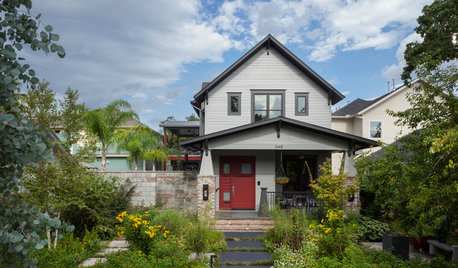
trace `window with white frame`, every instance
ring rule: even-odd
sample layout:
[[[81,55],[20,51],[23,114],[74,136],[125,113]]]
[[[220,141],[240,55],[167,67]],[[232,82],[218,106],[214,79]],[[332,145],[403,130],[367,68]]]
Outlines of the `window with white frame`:
[[[370,137],[373,138],[381,138],[382,130],[382,122],[378,121],[371,121],[370,124]]]

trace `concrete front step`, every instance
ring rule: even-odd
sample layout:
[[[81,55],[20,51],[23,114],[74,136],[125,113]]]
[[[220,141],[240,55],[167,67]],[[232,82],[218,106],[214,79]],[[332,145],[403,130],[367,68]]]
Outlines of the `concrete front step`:
[[[239,239],[252,240],[256,240],[257,238],[264,237],[264,232],[225,232],[223,233],[227,240],[228,239]]]
[[[246,251],[228,251],[226,252],[222,252],[219,259],[219,263],[223,265],[226,265],[232,263],[238,264],[241,263],[254,264],[261,263],[270,262],[271,260],[270,254],[268,252]]]
[[[239,249],[244,248],[256,250],[262,250],[264,249],[264,245],[262,241],[227,241],[227,245],[229,250]]]
[[[215,228],[219,231],[258,231],[263,232],[273,228],[274,224],[275,223],[271,220],[258,219],[256,220],[236,220],[232,219],[234,220],[217,220],[215,226]]]

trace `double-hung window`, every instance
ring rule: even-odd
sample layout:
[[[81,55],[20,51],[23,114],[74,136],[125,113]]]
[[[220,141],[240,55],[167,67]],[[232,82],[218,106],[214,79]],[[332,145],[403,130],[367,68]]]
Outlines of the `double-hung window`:
[[[252,121],[255,122],[262,120],[276,117],[284,115],[284,90],[264,91],[258,91],[252,90]]]

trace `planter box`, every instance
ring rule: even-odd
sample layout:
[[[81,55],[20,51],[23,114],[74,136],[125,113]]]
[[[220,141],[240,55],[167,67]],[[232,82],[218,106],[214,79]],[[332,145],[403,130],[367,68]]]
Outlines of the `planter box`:
[[[404,260],[408,260],[409,258],[409,236],[405,235],[389,233],[384,233],[383,236],[383,250],[386,250],[399,257]]]

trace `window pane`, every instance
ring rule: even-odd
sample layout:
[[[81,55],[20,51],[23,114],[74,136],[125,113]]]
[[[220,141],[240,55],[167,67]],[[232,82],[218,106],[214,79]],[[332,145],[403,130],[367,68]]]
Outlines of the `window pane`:
[[[228,202],[226,201],[230,201],[230,192],[223,192],[223,201]]]
[[[241,168],[241,173],[244,174],[251,174],[251,163],[242,163]]]
[[[370,134],[371,138],[381,138],[381,122],[371,122],[370,125]]]
[[[223,172],[225,174],[230,174],[230,164],[228,163],[224,163]]]
[[[304,96],[299,96],[301,97],[297,97],[297,112],[301,113],[305,113],[306,111],[306,97]]]
[[[281,116],[281,111],[270,111],[269,116],[269,118],[273,118],[276,117]]]
[[[236,113],[239,112],[239,97],[237,96],[231,96],[231,108],[230,108],[232,113]]]
[[[265,111],[255,111],[254,118],[256,123],[256,121],[258,121],[263,120],[267,118],[267,112]]]
[[[265,95],[254,95],[255,106],[255,110],[266,110],[267,108],[267,96]]]
[[[282,109],[281,100],[281,95],[270,95],[269,98],[269,109],[274,110],[280,110]]]

